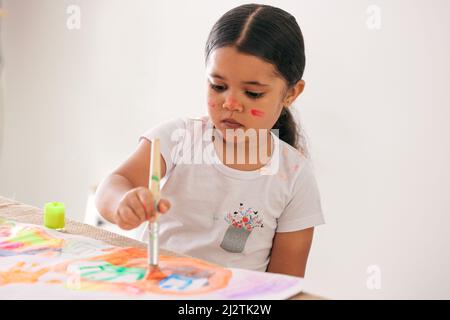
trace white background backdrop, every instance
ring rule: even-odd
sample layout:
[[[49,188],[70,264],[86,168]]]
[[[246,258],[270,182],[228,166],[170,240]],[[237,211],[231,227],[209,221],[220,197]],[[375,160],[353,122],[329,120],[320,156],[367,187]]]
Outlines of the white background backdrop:
[[[307,270],[307,291],[331,298],[360,298],[364,299],[393,298],[450,298],[450,252],[448,248],[450,217],[450,142],[450,99],[448,95],[450,83],[450,2],[446,0],[409,0],[381,1],[341,0],[299,1],[266,1],[295,15],[304,34],[306,48],[305,93],[294,103],[308,137],[327,224],[317,228]],[[167,118],[198,115],[206,112],[203,50],[208,33],[216,20],[229,9],[246,2],[240,1],[192,1],[42,0],[36,1],[2,0],[2,8],[7,12],[1,16],[2,78],[0,113],[0,195],[40,207],[47,201],[63,201],[71,218],[83,221],[89,190],[116,167],[136,148],[139,134]],[[68,5],[77,5],[81,11],[81,29],[67,29]],[[380,10],[380,29],[370,28],[374,12],[371,5]],[[366,283],[375,275],[380,275],[380,289],[370,289]],[[373,265],[380,273],[369,271]]]

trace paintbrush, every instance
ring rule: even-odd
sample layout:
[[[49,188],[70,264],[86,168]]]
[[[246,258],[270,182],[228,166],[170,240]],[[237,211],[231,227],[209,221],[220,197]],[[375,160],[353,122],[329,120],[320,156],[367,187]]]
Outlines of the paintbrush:
[[[156,214],[156,218],[153,222],[149,222],[148,229],[148,261],[149,269],[146,279],[155,279],[164,277],[159,268],[159,232],[158,209],[158,204],[160,200],[160,161],[161,157],[160,152],[160,139],[152,139],[151,144],[151,157],[149,173],[149,188],[152,193],[154,200],[154,206]]]

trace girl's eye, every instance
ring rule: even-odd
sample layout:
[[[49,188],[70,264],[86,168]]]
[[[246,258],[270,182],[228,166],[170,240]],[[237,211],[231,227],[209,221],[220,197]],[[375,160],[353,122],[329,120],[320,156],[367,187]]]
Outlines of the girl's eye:
[[[225,90],[226,89],[222,86],[218,85],[210,84],[210,87],[214,90],[218,92],[221,92]]]
[[[247,94],[250,98],[255,99],[261,98],[264,94],[265,93],[259,93],[248,91],[246,91]]]
[[[248,97],[252,99],[256,99],[260,98],[265,94],[263,93],[258,93],[249,91],[245,91]],[[210,86],[213,90],[220,93],[226,90],[226,87],[220,85],[216,85],[211,83]]]

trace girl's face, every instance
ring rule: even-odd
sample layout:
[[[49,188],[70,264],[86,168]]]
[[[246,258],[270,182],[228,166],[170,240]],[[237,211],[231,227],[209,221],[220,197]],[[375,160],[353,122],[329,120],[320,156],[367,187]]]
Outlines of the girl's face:
[[[245,131],[249,129],[271,129],[279,117],[283,107],[289,105],[301,91],[294,90],[291,94],[287,94],[287,84],[285,80],[275,73],[275,66],[255,56],[239,53],[235,47],[223,47],[212,52],[206,65],[208,112],[216,128],[225,136],[226,130],[242,129]]]

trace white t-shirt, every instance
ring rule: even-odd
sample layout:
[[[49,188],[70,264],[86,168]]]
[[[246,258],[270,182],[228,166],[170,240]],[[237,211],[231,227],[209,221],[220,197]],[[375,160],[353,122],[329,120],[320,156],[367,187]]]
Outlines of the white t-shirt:
[[[159,137],[161,154],[166,163],[166,175],[161,182],[161,197],[167,199],[172,203],[168,213],[160,216],[160,235],[159,239],[161,248],[185,254],[213,262],[223,266],[265,271],[268,265],[274,236],[276,232],[292,232],[323,224],[324,220],[321,207],[320,196],[310,161],[303,156],[299,152],[272,133],[273,140],[273,152],[269,162],[259,170],[251,171],[242,171],[225,166],[219,159],[213,146],[210,131],[214,126],[208,115],[197,119],[177,119],[168,121],[148,131],[139,138],[153,139]],[[143,240],[147,241],[147,232],[144,232]]]

